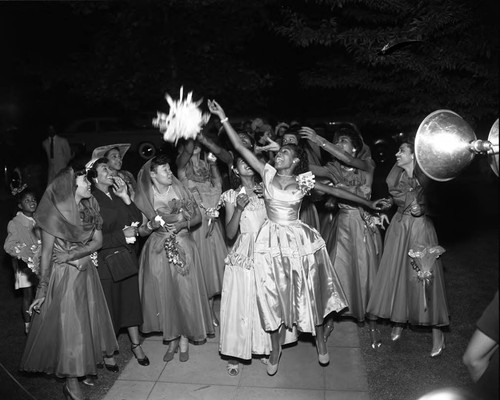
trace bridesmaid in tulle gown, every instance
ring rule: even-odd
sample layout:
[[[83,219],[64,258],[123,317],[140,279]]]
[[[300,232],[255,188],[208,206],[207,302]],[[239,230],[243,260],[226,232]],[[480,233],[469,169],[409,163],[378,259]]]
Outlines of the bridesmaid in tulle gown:
[[[387,232],[381,261],[367,309],[369,313],[382,318],[388,318],[395,324],[391,334],[391,339],[396,342],[401,336],[403,325],[407,323],[432,327],[433,343],[431,357],[439,356],[445,348],[445,339],[441,328],[449,325],[449,316],[441,260],[435,259],[432,266],[432,276],[422,279],[419,273],[419,265],[413,262],[409,254],[410,250],[421,251],[425,248],[434,251],[439,250],[437,236],[431,219],[425,215],[425,206],[424,187],[429,180],[419,169],[414,158],[413,143],[403,143],[396,155],[397,161],[386,180],[393,203],[397,206],[397,211],[393,217]]]
[[[335,270],[339,276],[349,304],[349,309],[342,313],[342,316],[350,316],[361,322],[368,320],[372,348],[377,349],[381,344],[376,326],[376,318],[366,313],[366,308],[377,271],[382,251],[382,239],[376,223],[382,218],[372,215],[358,205],[348,201],[338,201],[338,211],[322,233]],[[324,175],[330,177],[335,185],[367,199],[371,199],[371,190],[375,166],[369,148],[363,142],[361,135],[352,128],[342,128],[335,134],[333,144],[318,135],[312,128],[303,127],[300,132],[303,137],[317,144],[334,157],[323,167],[311,166],[312,171],[318,176]],[[333,328],[333,318],[329,318],[325,324],[325,335],[328,336]]]
[[[214,327],[219,324],[213,308],[214,297],[220,295],[222,288],[222,283],[224,271],[224,260],[227,255],[227,248],[220,219],[218,218],[220,205],[219,201],[222,193],[222,179],[215,159],[203,158],[203,151],[199,141],[188,140],[179,148],[181,149],[176,161],[178,178],[184,186],[190,190],[199,207],[202,219],[201,224],[194,228],[192,234],[203,260],[203,266],[202,270],[211,306]]]
[[[201,270],[203,265],[190,229],[200,223],[201,216],[193,196],[173,175],[170,169],[169,158],[165,155],[160,155],[145,163],[138,175],[135,203],[149,221],[139,228],[140,235],[150,234],[140,255],[139,283],[144,321],[140,331],[147,333],[152,332],[162,332],[164,341],[169,342],[169,347],[163,358],[166,363],[172,361],[176,352],[180,349],[179,360],[184,363],[189,360],[188,342],[205,342],[207,335],[214,335],[208,298]]]
[[[118,348],[111,319],[95,264],[97,257],[95,251],[101,247],[102,241],[101,227],[102,223],[97,202],[92,196],[85,170],[76,172],[69,168],[59,173],[46,190],[35,215],[38,226],[42,229],[42,246],[40,270],[40,281],[35,300],[29,308],[29,312],[36,311],[21,362],[20,369],[26,371],[43,372],[67,379],[62,391],[66,398],[83,399],[78,377],[97,374],[96,365],[104,362],[104,356],[111,356]]]
[[[319,190],[358,202],[368,207],[376,208],[378,203],[368,201],[341,189],[333,188],[314,182],[308,174],[301,174],[308,169],[307,156],[302,149],[294,145],[283,146],[275,156],[275,168],[262,162],[250,150],[243,146],[237,134],[229,123],[223,109],[214,101],[208,101],[208,108],[219,117],[233,146],[253,169],[263,177],[264,198],[268,219],[262,226],[257,235],[254,252],[254,264],[260,267],[255,270],[256,276],[257,300],[262,324],[265,330],[271,333],[272,348],[266,372],[271,376],[277,373],[283,339],[284,327],[291,328],[295,326],[298,331],[311,333],[316,336],[317,353],[320,364],[328,364],[329,356],[323,334],[323,318],[332,312],[339,312],[347,306],[344,294],[327,252],[324,241],[317,231],[299,220],[300,205],[305,194],[316,185]]]

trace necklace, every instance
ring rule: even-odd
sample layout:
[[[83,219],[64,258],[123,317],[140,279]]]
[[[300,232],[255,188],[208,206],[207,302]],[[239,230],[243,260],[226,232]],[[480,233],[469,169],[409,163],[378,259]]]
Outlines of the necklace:
[[[281,177],[286,177],[291,178],[295,175],[289,175],[277,173],[277,175]]]
[[[155,192],[160,196],[164,196],[168,195],[169,192],[172,186],[173,185],[169,185],[167,190],[166,191],[162,193],[157,190],[155,186],[153,186],[153,188],[154,192]]]

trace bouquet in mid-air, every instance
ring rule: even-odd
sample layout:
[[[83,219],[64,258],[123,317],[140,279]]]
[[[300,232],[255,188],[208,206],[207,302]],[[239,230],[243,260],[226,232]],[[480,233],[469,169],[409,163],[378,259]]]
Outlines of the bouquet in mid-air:
[[[203,127],[208,121],[211,115],[207,113],[203,113],[199,106],[203,99],[197,101],[193,101],[192,96],[192,92],[188,93],[184,100],[183,87],[181,87],[179,100],[175,100],[167,93],[165,97],[170,107],[168,115],[161,112],[157,112],[157,117],[152,120],[153,126],[157,127],[163,135],[163,140],[176,144],[179,139],[195,139]]]

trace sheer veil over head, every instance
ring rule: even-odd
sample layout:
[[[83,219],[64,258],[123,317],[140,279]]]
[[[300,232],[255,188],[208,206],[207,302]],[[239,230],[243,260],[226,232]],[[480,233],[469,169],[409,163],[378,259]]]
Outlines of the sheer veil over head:
[[[61,171],[49,185],[45,191],[34,215],[36,221],[40,228],[56,237],[72,242],[81,243],[85,243],[92,238],[95,229],[100,220],[99,209],[97,202],[93,197],[82,200],[80,205],[76,204],[75,195],[76,179],[74,170],[70,167]]]
[[[139,171],[137,179],[137,187],[134,201],[136,205],[144,214],[148,219],[152,219],[156,216],[156,212],[154,208],[154,201],[153,184],[150,172],[151,164],[152,160],[148,160]],[[172,188],[179,199],[192,199],[192,195],[176,177],[172,175]]]

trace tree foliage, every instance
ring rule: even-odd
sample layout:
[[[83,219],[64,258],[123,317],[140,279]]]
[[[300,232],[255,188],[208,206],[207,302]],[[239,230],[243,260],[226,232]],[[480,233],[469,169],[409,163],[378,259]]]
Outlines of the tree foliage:
[[[287,37],[294,46],[303,49],[303,54],[310,61],[308,66],[299,72],[301,86],[305,88],[330,88],[332,98],[341,93],[346,108],[361,121],[405,128],[415,126],[428,114],[437,109],[451,109],[473,123],[485,118],[493,120],[497,118],[498,108],[498,34],[491,1],[442,0],[317,0],[292,2],[282,10],[280,21],[273,27],[278,34]],[[385,45],[390,49],[386,52],[381,52]]]

